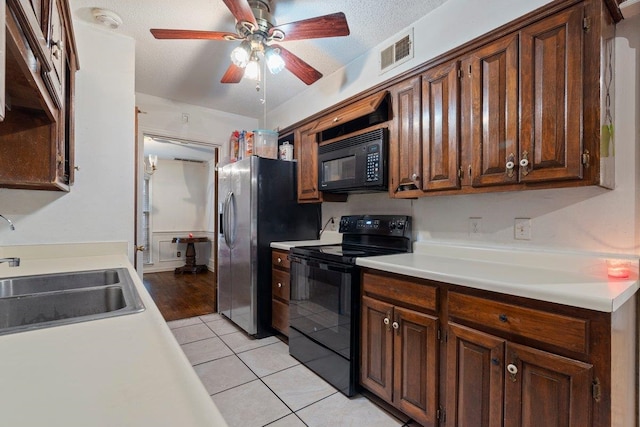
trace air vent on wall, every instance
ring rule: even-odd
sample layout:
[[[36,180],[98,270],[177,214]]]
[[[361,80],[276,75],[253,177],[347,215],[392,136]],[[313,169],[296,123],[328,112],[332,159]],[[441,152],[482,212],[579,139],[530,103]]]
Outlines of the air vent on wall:
[[[413,58],[413,28],[410,28],[407,32],[402,34],[397,40],[390,45],[384,48],[380,52],[380,72],[381,74]]]

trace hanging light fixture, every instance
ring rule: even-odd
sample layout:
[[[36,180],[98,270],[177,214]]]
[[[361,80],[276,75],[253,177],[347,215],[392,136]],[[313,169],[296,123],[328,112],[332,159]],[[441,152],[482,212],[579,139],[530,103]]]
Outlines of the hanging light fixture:
[[[280,54],[280,50],[269,46],[266,46],[264,54],[266,63],[269,70],[272,74],[277,74],[282,71],[285,67],[285,63],[283,59]]]
[[[260,71],[259,59],[256,51],[253,51],[250,58],[249,62],[246,66],[244,74],[244,77],[248,79],[253,80],[259,81],[261,76]]]
[[[252,52],[251,46],[250,42],[245,40],[238,46],[232,50],[231,55],[231,61],[237,66],[241,68],[245,68],[248,64],[250,60]]]
[[[147,162],[144,162],[144,170],[146,174],[151,175],[157,170],[157,164],[158,156],[156,155],[149,155],[148,158],[148,165],[147,167]]]

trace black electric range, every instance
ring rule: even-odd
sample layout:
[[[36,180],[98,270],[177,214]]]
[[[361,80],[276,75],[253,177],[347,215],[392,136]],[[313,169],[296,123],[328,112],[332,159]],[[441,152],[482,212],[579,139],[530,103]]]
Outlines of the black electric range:
[[[349,397],[357,393],[359,354],[360,269],[355,263],[356,258],[407,252],[411,252],[411,217],[388,215],[353,215],[342,217],[340,221],[341,244],[294,247],[290,251],[291,271],[290,324],[289,353]]]

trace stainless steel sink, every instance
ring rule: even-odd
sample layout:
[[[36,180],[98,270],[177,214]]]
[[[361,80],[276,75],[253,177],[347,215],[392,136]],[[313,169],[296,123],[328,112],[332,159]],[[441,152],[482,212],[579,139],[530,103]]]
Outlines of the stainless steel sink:
[[[61,291],[73,289],[116,284],[120,282],[118,270],[114,269],[109,270],[87,271],[56,274],[45,275],[27,276],[12,278],[0,279],[0,298],[38,293],[57,291]]]
[[[0,280],[0,334],[4,334],[93,320],[139,312],[145,309],[127,269],[118,268],[105,270],[19,277]]]

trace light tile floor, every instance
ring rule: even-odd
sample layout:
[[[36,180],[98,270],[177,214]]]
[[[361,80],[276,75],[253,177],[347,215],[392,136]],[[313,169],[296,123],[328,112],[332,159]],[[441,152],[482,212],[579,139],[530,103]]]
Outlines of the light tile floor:
[[[419,426],[406,418],[400,419],[375,404],[364,396],[346,397],[289,355],[287,345],[275,336],[257,340],[248,336],[227,319],[218,314],[202,316],[168,322],[169,327],[209,393],[223,415],[230,427],[334,427],[338,426],[397,427]]]

